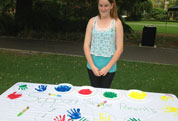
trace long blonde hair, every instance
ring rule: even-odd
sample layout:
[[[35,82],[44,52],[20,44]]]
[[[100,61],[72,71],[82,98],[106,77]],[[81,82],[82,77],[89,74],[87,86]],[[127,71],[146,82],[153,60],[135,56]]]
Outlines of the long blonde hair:
[[[110,12],[110,15],[112,19],[113,17],[116,21],[118,19],[118,15],[116,1],[114,0],[107,0],[109,1],[112,6],[113,4],[113,7]],[[99,2],[99,0],[98,0],[98,4]],[[99,16],[100,16],[100,15],[99,14]]]

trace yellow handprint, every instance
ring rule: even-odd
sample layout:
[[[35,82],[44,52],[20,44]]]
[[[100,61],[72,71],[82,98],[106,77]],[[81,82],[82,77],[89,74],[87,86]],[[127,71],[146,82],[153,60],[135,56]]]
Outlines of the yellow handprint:
[[[168,95],[165,95],[160,97],[162,101],[166,101],[170,100],[174,101],[173,97],[172,97]]]
[[[178,108],[169,106],[166,107],[167,110],[163,112],[173,112],[178,113]]]
[[[95,119],[95,121],[110,121],[111,115],[108,116],[108,118],[107,118],[107,114],[103,113],[101,113],[99,114],[100,120]]]

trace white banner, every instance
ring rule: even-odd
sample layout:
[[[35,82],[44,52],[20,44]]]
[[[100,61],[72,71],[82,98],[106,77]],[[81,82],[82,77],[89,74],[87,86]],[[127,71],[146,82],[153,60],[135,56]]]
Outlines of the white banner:
[[[6,91],[0,96],[0,121],[178,121],[178,100],[176,96],[172,94],[154,93],[149,92],[145,92],[138,90],[128,90],[108,89],[94,88],[90,86],[84,86],[80,87],[65,83],[57,85],[20,82],[14,85]]]

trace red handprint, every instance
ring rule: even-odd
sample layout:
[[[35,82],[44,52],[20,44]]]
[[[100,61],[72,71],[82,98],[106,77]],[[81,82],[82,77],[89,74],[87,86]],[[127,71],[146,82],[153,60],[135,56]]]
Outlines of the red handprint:
[[[14,92],[10,94],[9,93],[8,98],[13,99],[14,99],[18,98],[22,96],[22,94],[16,94],[16,92]]]
[[[57,115],[54,119],[54,121],[65,121],[65,115],[63,115],[63,118],[60,114],[59,117]],[[59,118],[60,118],[60,119],[59,120]]]
[[[63,118],[60,114],[58,117],[57,115],[54,119],[54,121],[65,121],[65,115],[63,115]],[[68,121],[71,121],[71,119],[68,119]],[[59,120],[59,118],[60,118],[60,119]]]

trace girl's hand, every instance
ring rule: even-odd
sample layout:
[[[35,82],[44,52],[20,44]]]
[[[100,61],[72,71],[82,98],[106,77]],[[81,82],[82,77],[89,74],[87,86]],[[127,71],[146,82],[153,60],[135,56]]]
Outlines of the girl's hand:
[[[100,76],[104,76],[108,73],[109,69],[106,67],[104,67],[99,71],[100,75]]]
[[[100,72],[98,68],[95,66],[94,67],[93,65],[92,70],[95,75],[96,76],[100,76]]]

